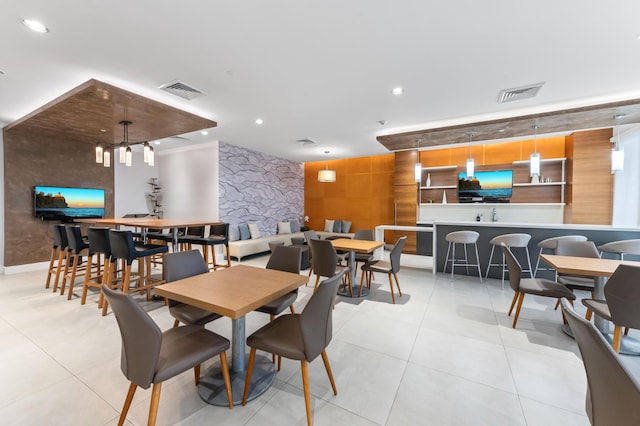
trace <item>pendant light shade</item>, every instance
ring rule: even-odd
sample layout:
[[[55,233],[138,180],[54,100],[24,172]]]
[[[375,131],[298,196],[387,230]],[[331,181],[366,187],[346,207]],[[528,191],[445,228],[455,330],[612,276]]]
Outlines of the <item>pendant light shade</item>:
[[[155,155],[153,147],[149,147],[148,160],[147,162],[149,166],[154,166],[155,162]]]
[[[127,167],[131,167],[132,165],[132,152],[131,147],[127,147],[125,153],[125,164]]]
[[[422,165],[421,163],[417,163],[415,164],[414,173],[414,177],[416,182],[420,182],[422,178]]]
[[[149,163],[149,158],[150,146],[148,142],[144,142],[143,147],[143,159],[144,163]]]
[[[111,155],[111,153],[109,149],[108,149],[104,151],[103,162],[104,167],[110,167]]]
[[[475,134],[473,132],[469,132],[469,144],[470,142],[469,151],[469,159],[467,160],[466,167],[466,175],[468,179],[469,179],[473,178],[475,171],[475,162],[472,156],[472,149],[471,144],[473,135]]]
[[[328,161],[326,161],[325,164],[325,169],[323,170],[319,170],[318,173],[318,181],[321,182],[335,182],[336,180],[336,171],[334,170],[329,170],[328,167]],[[324,155],[329,155],[330,151],[324,151]]]
[[[121,142],[119,148],[119,162],[121,163],[125,163],[126,161],[126,147],[125,142]]]
[[[626,116],[623,114],[618,114],[613,117],[617,120],[618,124],[616,128],[615,146],[612,148],[611,159],[611,173],[622,172],[624,167],[624,148],[619,146],[620,136],[620,121]]]
[[[97,145],[96,143],[95,154],[95,159],[96,163],[103,163],[103,149],[102,144],[98,143]]]
[[[540,125],[535,124],[533,125],[534,133],[534,151],[530,157],[530,175],[531,177],[540,175],[540,156],[537,152],[537,131]]]

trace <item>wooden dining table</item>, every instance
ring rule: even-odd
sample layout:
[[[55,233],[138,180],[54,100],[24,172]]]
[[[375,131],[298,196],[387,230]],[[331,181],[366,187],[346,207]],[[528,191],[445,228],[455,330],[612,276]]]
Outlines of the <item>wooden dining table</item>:
[[[242,400],[246,367],[245,318],[246,314],[308,282],[308,276],[275,270],[242,265],[238,265],[226,269],[194,276],[155,287],[155,294],[231,318],[232,322],[232,337],[231,348],[232,352],[230,372],[234,404],[239,404]],[[221,372],[218,368],[207,372],[201,379],[198,388],[201,398],[210,404],[224,406],[228,404]],[[256,358],[248,400],[254,399],[268,389],[274,381],[276,371],[269,357]]]
[[[336,250],[340,250],[349,251],[350,278],[351,288],[345,287],[341,288],[338,292],[339,295],[347,297],[363,297],[369,294],[369,288],[363,288],[361,294],[359,288],[356,288],[355,279],[355,253],[370,254],[377,249],[384,246],[384,241],[378,241],[360,240],[345,238],[339,238],[337,239],[330,240]]]

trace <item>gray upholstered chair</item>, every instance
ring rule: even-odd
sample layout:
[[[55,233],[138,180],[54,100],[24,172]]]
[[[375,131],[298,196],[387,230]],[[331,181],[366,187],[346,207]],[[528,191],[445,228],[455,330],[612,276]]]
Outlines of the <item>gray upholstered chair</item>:
[[[634,376],[620,361],[619,357],[615,354],[602,335],[593,324],[581,318],[567,301],[562,300],[562,308],[566,319],[570,326],[579,348],[585,368],[587,379],[586,404],[586,412],[592,425],[597,426],[631,426],[640,424],[640,384]]]
[[[632,239],[630,240],[624,240],[616,241],[604,244],[598,247],[601,252],[612,253],[618,255],[621,260],[624,260],[624,255],[627,254],[636,255],[640,255],[640,239]]]
[[[557,243],[556,250],[556,255],[592,258],[599,258],[600,254],[593,241],[580,241],[562,240]],[[563,274],[557,274],[557,281],[573,291],[578,290],[590,292],[592,299],[594,296],[594,278],[582,276]],[[560,301],[556,302],[556,309],[558,308]]]
[[[210,273],[208,267],[202,256],[198,250],[185,251],[169,253],[164,256],[164,270],[166,283],[206,273]],[[203,326],[208,323],[221,317],[220,315],[215,313],[198,308],[194,306],[169,299],[168,304],[170,313],[175,319],[173,327],[177,327],[181,323],[189,325]]]
[[[530,234],[520,233],[513,233],[511,234],[505,234],[497,236],[490,240],[491,250],[486,272],[485,279],[488,277],[491,267],[498,266],[502,268],[501,279],[502,286],[504,287],[504,277],[507,270],[507,266],[504,255],[502,255],[502,263],[492,263],[495,248],[498,247],[505,246],[511,248],[524,248],[526,253],[526,257],[529,269],[520,271],[529,272],[532,279],[534,276],[532,266],[531,267],[530,254],[528,248],[528,244],[531,238]]]
[[[456,231],[448,233],[445,237],[445,239],[448,243],[447,254],[445,260],[445,264],[443,272],[446,272],[447,263],[451,262],[451,281],[454,277],[454,271],[456,266],[462,266],[466,267],[467,275],[469,275],[469,266],[476,266],[478,271],[480,281],[482,284],[482,275],[477,246],[477,241],[479,237],[479,233],[474,231],[465,230],[461,231]],[[460,261],[464,260],[464,263],[456,263],[456,244],[462,244],[464,249],[464,259],[460,259]],[[469,263],[467,249],[467,245],[470,244],[474,245],[476,263]],[[451,258],[449,258],[449,254],[451,254]]]
[[[541,241],[537,244],[539,251],[537,260],[533,276],[536,277],[538,270],[551,270],[548,268],[539,268],[541,257],[540,259],[540,255],[543,254],[544,250],[550,250],[550,254],[556,254],[557,245],[559,241],[586,241],[587,237],[579,235],[567,235],[561,236],[548,238]]]
[[[149,414],[148,425],[155,425],[162,382],[188,370],[194,368],[196,386],[199,380],[201,363],[219,354],[219,356],[230,409],[233,405],[227,361],[225,352],[230,346],[229,340],[215,333],[197,326],[182,326],[162,332],[157,325],[135,300],[126,294],[111,289],[105,286],[103,292],[110,305],[118,323],[122,339],[121,368],[123,373],[131,383],[119,420],[119,425],[123,424],[135,392],[138,386],[147,389],[153,384]]]
[[[344,270],[348,271],[351,269],[347,266],[342,266],[338,265],[339,257],[331,241],[325,240],[312,240],[308,240],[311,252],[312,269],[316,275],[316,281],[314,287],[314,292],[317,288],[321,277],[331,278],[338,273]],[[350,280],[350,274],[346,273],[346,277]],[[349,281],[349,286],[351,289],[351,282]]]
[[[219,268],[231,267],[230,260],[228,243],[229,223],[214,223],[209,225],[209,234],[206,238],[204,235],[204,227],[196,227],[188,228],[199,235],[185,235],[179,239],[180,243],[184,244],[190,248],[194,245],[198,245],[202,246],[202,251],[204,255],[204,261],[211,270],[216,270]],[[224,245],[226,249],[226,264],[217,264],[216,260],[215,249],[215,245]],[[209,260],[209,251],[211,256]]]
[[[358,240],[375,241],[374,230],[370,229],[358,229],[355,233],[353,239]],[[373,260],[373,254],[361,253],[355,253],[355,265],[353,265],[355,271],[357,272],[359,263],[371,263]]]
[[[509,282],[511,287],[515,292],[508,314],[510,316],[517,301],[517,307],[512,326],[515,329],[525,294],[556,298],[566,298],[570,300],[575,300],[575,295],[563,285],[546,279],[526,278],[521,278],[522,270],[519,263],[509,248],[503,245],[501,248],[509,270]]]
[[[592,312],[609,321],[614,324],[614,334],[612,346],[615,352],[619,352],[622,338],[622,327],[640,329],[640,310],[637,309],[640,305],[640,267],[621,264],[610,277],[604,288],[605,300],[587,299],[583,299],[582,302],[587,308],[587,320],[590,320]]]
[[[363,281],[366,274],[368,288],[371,284],[371,277],[373,273],[379,273],[388,275],[392,301],[395,305],[395,300],[392,277],[395,279],[396,286],[398,290],[399,296],[402,296],[401,290],[399,284],[397,273],[400,269],[400,260],[403,248],[408,237],[404,236],[399,238],[391,250],[390,255],[390,262],[382,261],[372,264],[364,264],[361,269],[363,271],[360,284],[360,296],[362,292]]]
[[[281,316],[259,329],[247,338],[247,345],[251,347],[246,376],[242,405],[245,405],[249,391],[256,350],[261,350],[301,362],[301,370],[308,426],[312,425],[311,405],[308,375],[308,362],[311,362],[321,354],[334,394],[338,395],[326,352],[326,348],[332,339],[332,313],[338,287],[341,283],[342,277],[346,272],[346,268],[332,277],[323,281],[311,297],[301,314],[290,314]]]

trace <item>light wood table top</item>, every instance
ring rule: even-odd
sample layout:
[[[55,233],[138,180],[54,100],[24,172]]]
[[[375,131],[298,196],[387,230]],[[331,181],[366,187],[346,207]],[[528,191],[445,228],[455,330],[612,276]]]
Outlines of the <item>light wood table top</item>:
[[[242,265],[238,265],[233,267],[180,280],[155,287],[156,294],[232,318],[236,319],[293,290],[308,282],[308,276],[274,270]]]
[[[359,253],[371,253],[377,249],[384,246],[384,242],[380,241],[359,240],[344,238],[330,240],[332,243],[335,249],[349,251]]]
[[[640,262],[628,261],[624,261],[613,259],[589,258],[570,256],[565,256],[546,254],[539,256],[559,273],[566,274],[600,277],[610,277],[620,264],[628,264],[636,266],[640,266]]]
[[[190,220],[176,219],[139,218],[105,218],[103,219],[76,219],[75,222],[84,223],[92,223],[106,225],[115,225],[130,226],[144,228],[155,228],[159,229],[174,228],[193,226],[203,226],[220,223],[215,221]]]

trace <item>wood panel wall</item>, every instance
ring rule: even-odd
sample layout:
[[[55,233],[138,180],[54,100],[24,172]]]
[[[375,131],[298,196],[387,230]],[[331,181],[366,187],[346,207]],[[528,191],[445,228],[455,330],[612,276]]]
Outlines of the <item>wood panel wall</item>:
[[[304,169],[305,183],[304,207],[305,215],[309,216],[310,220],[307,226],[315,230],[323,230],[325,219],[352,221],[351,233],[358,229],[374,229],[376,225],[393,223],[394,193],[394,154],[386,155],[305,163]],[[330,169],[336,170],[336,182],[330,183],[318,182],[317,178],[318,170],[324,169],[326,165]]]
[[[394,188],[395,210],[395,219],[393,224],[407,226],[416,226],[417,218],[418,192],[418,185],[415,180],[415,165],[419,160],[419,153],[415,150],[403,151],[395,153],[395,183]],[[392,243],[402,236],[407,234],[407,238],[403,252],[410,253],[416,253],[417,240],[415,232],[408,233],[401,231],[390,233],[394,236],[385,235],[385,241]]]

